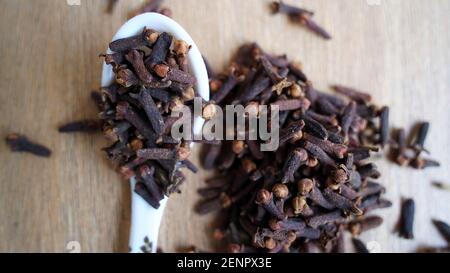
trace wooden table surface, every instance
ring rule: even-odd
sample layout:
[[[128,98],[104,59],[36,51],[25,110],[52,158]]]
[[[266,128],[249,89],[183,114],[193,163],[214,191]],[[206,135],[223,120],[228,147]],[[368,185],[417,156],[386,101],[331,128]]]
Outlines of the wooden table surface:
[[[130,217],[129,186],[112,169],[100,150],[105,143],[101,135],[62,135],[57,133],[56,126],[67,121],[96,117],[96,109],[89,99],[90,91],[98,87],[101,73],[101,60],[96,56],[103,52],[115,31],[143,1],[121,0],[113,15],[105,14],[106,0],[79,0],[81,5],[68,5],[74,0],[0,0],[0,133],[2,137],[12,131],[26,134],[52,148],[53,156],[49,159],[41,159],[31,155],[10,153],[3,141],[0,145],[0,252],[66,252],[70,241],[80,242],[81,252],[126,252]],[[340,83],[370,91],[377,103],[391,105],[391,124],[408,128],[417,121],[426,120],[433,121],[427,147],[442,164],[440,169],[417,171],[399,167],[380,159],[381,182],[388,187],[387,197],[394,202],[393,208],[376,213],[386,217],[382,227],[363,236],[364,241],[375,241],[383,252],[409,252],[424,244],[436,246],[445,244],[430,222],[431,217],[450,221],[450,193],[433,188],[430,183],[436,180],[450,183],[450,120],[449,116],[450,94],[450,0],[343,0],[339,1],[319,0],[292,1],[316,11],[316,20],[330,31],[334,38],[327,42],[288,22],[284,16],[270,16],[267,0],[167,0],[166,5],[173,9],[173,16],[192,36],[203,53],[216,69],[222,69],[238,45],[244,42],[255,41],[271,53],[287,53],[291,59],[303,62],[305,71],[319,89],[329,90],[329,84]],[[168,253],[184,246],[195,245],[202,249],[210,249],[209,217],[198,217],[191,209],[197,200],[196,190],[209,174],[202,172],[195,176],[190,175],[181,195],[172,196],[161,228],[160,245]],[[415,241],[400,240],[393,232],[398,217],[400,197],[414,197],[417,205]],[[198,163],[197,151],[192,159]]]

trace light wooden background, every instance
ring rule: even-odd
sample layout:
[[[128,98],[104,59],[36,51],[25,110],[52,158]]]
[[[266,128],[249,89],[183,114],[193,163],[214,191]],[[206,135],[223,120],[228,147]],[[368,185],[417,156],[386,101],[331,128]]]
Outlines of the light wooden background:
[[[81,0],[81,6],[69,6],[65,0],[0,0],[0,134],[3,138],[8,132],[15,131],[29,135],[53,148],[54,154],[49,160],[27,155],[10,153],[4,143],[0,142],[0,252],[64,252],[69,241],[79,241],[82,252],[125,252],[127,248],[130,214],[129,183],[120,180],[99,151],[104,142],[100,135],[59,135],[56,130],[58,125],[70,120],[95,117],[96,109],[89,99],[90,90],[99,87],[101,62],[96,56],[104,51],[113,34],[142,1],[122,0],[113,15],[105,14],[106,0]],[[174,18],[185,27],[216,69],[222,69],[238,44],[255,40],[270,53],[287,53],[291,59],[302,61],[306,72],[318,88],[328,90],[329,84],[340,83],[368,90],[379,103],[391,105],[392,124],[407,127],[420,120],[432,120],[432,127],[427,145],[433,156],[442,162],[442,168],[421,172],[400,168],[383,160],[379,163],[383,174],[382,181],[388,188],[387,197],[394,202],[393,208],[381,212],[386,220],[381,228],[364,236],[364,241],[377,241],[382,251],[408,252],[423,244],[438,246],[444,243],[429,221],[433,216],[450,222],[450,194],[430,187],[431,181],[438,180],[450,183],[450,118],[449,114],[450,96],[450,0],[325,0],[285,1],[299,3],[316,11],[316,20],[331,32],[334,40],[327,42],[288,22],[284,16],[270,16],[267,0],[169,0],[165,3],[173,9]],[[208,218],[200,218],[191,210],[197,199],[196,190],[208,174],[201,173],[195,177],[191,175],[182,195],[172,196],[167,209],[160,236],[160,245],[166,251],[173,251],[183,246],[196,245],[203,249],[209,249]],[[399,212],[399,203],[402,196],[415,198],[417,203],[416,241],[405,241],[392,234]]]

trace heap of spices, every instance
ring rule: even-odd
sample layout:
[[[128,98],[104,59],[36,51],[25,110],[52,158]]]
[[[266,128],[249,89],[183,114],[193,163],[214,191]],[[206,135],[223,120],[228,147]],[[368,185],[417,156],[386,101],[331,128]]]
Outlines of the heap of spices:
[[[401,166],[409,166],[416,169],[424,169],[432,167],[438,167],[441,165],[438,161],[431,159],[426,159],[422,157],[423,152],[428,152],[425,147],[425,141],[427,137],[430,126],[430,122],[422,122],[415,125],[416,129],[411,131],[410,136],[407,138],[410,140],[408,144],[405,129],[401,128],[396,130],[394,138],[393,145],[391,145],[392,153],[392,160]]]
[[[330,34],[324,29],[315,22],[312,18],[314,16],[314,12],[301,8],[289,5],[281,1],[276,1],[271,3],[271,8],[273,13],[278,13],[287,15],[290,20],[295,23],[299,24],[303,26],[317,35],[327,40],[332,38]]]
[[[40,144],[35,143],[29,140],[26,136],[15,133],[10,133],[6,138],[6,142],[7,144],[13,152],[25,152],[33,154],[37,156],[44,157],[50,157],[51,153],[51,150],[44,146]]]
[[[101,88],[102,99],[100,116],[104,133],[112,145],[103,149],[109,158],[117,166],[119,171],[125,179],[136,177],[137,181],[135,191],[153,207],[158,208],[161,200],[166,196],[180,191],[180,187],[186,179],[184,175],[180,170],[185,167],[196,173],[197,169],[188,159],[190,152],[190,142],[183,139],[177,140],[171,137],[171,127],[177,119],[170,116],[172,112],[177,106],[187,105],[192,110],[195,95],[194,86],[196,79],[189,73],[186,55],[191,47],[183,41],[175,39],[168,33],[159,33],[150,29],[145,29],[142,33],[132,37],[113,41],[109,47],[115,53],[102,55],[106,63],[112,66],[117,80],[109,86]]]
[[[205,199],[197,205],[197,211],[202,214],[217,211],[220,222],[214,233],[216,239],[227,245],[226,249],[233,252],[265,252],[344,251],[343,232],[348,229],[355,237],[365,231],[379,226],[383,222],[379,217],[367,215],[373,210],[392,206],[390,202],[382,198],[385,188],[374,181],[381,176],[375,164],[369,161],[371,153],[383,144],[380,119],[387,121],[382,109],[372,104],[370,96],[361,92],[340,92],[344,97],[321,92],[315,89],[299,66],[289,61],[285,55],[279,56],[266,53],[256,43],[243,45],[238,51],[229,69],[224,73],[215,75],[210,81],[213,99],[222,107],[229,104],[258,105],[277,105],[281,109],[279,121],[280,131],[280,144],[276,151],[261,151],[261,145],[265,143],[260,140],[224,141],[219,145],[209,145],[205,147],[203,158],[205,168],[217,170],[217,176],[208,180],[208,187],[198,191]]]

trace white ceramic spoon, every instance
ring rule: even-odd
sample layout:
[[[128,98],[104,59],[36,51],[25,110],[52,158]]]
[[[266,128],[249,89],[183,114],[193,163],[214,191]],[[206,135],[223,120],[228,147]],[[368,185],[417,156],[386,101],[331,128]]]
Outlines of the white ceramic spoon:
[[[115,35],[112,41],[133,36],[142,32],[145,27],[161,32],[166,32],[172,35],[177,39],[185,40],[192,47],[188,55],[189,64],[191,73],[196,77],[197,81],[195,88],[200,96],[207,101],[209,100],[209,87],[207,71],[201,53],[188,33],[177,23],[173,20],[165,16],[155,13],[146,13],[135,17],[124,24]],[[132,199],[132,209],[129,248],[132,253],[150,252],[155,253],[157,248],[157,244],[160,224],[165,207],[167,203],[167,197],[161,201],[161,206],[157,210],[153,208],[134,192],[134,187],[136,182],[134,178],[130,180]],[[104,63],[103,68],[102,79],[101,86],[109,86],[115,79],[112,67]],[[197,134],[201,132],[203,121],[200,117],[196,117],[194,124],[194,133]],[[112,52],[108,48],[108,54]]]

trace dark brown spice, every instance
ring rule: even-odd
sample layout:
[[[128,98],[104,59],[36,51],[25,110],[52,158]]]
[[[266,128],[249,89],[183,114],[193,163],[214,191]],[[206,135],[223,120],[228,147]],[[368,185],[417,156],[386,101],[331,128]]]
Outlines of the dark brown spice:
[[[347,137],[350,128],[353,121],[354,121],[356,114],[356,103],[354,102],[350,102],[346,108],[344,110],[343,114],[341,118],[341,126],[344,137]]]
[[[99,131],[100,127],[98,122],[93,120],[80,120],[82,121],[77,121],[68,123],[59,127],[58,130],[61,133],[65,133],[84,132],[92,132]]]
[[[139,100],[144,109],[151,124],[153,129],[157,135],[161,135],[163,131],[164,125],[164,120],[151,95],[147,90],[142,90],[139,95]]]
[[[17,134],[15,133],[10,133],[6,138],[6,142],[7,144],[13,152],[26,152],[42,157],[50,157],[51,153],[51,150],[44,146],[33,142],[29,140],[26,136]]]
[[[139,132],[141,134],[146,138],[149,139],[156,139],[156,136],[154,132],[150,127],[145,120],[140,117],[132,108],[129,104],[128,102],[121,102],[117,104],[116,112],[117,110],[117,119],[122,120],[120,119],[125,119],[133,125]]]
[[[450,245],[450,226],[446,223],[442,221],[438,220],[433,220],[433,223],[438,230],[439,232],[445,240],[446,240],[448,245]]]
[[[383,107],[380,113],[380,143],[383,148],[386,144],[388,144],[389,138],[389,108],[387,107]]]
[[[281,13],[285,14],[289,17],[291,21],[298,23],[304,26],[311,31],[322,37],[326,39],[331,39],[331,36],[321,27],[315,23],[312,19],[314,12],[304,9],[285,4],[281,1],[277,2],[271,2],[271,6],[273,13]]]
[[[414,200],[410,199],[407,199],[403,201],[402,206],[399,230],[399,234],[401,238],[402,237],[406,239],[413,239],[414,237],[413,230],[414,226],[415,208],[415,204]]]
[[[146,187],[144,183],[140,182],[137,182],[135,186],[134,191],[140,196],[148,203],[157,210],[160,206],[159,201],[161,200],[158,200],[153,196],[150,194]]]
[[[335,167],[336,165],[335,161],[318,146],[310,142],[304,142],[304,144],[303,146],[308,152],[310,154],[314,157],[318,159],[321,163],[327,165],[331,167]]]
[[[170,47],[172,43],[172,36],[167,33],[163,32],[159,36],[155,44],[152,49],[152,51],[148,58],[145,61],[145,65],[147,69],[152,70],[155,65],[163,63],[166,59],[170,49]]]
[[[231,73],[218,90],[214,92],[211,99],[215,102],[217,103],[221,103],[222,101],[238,83],[238,80],[234,74],[235,73]]]
[[[283,168],[283,176],[281,180],[282,183],[293,182],[295,178],[294,179],[294,174],[298,169],[301,165],[305,163],[307,159],[307,153],[304,149],[298,148],[293,151],[288,158]]]
[[[265,208],[269,214],[270,213],[273,217],[275,217],[280,220],[284,220],[285,219],[285,215],[277,208],[273,202],[273,197],[272,193],[266,190],[260,190],[257,195],[256,200],[257,204],[258,204]]]
[[[428,133],[430,125],[430,123],[428,122],[423,122],[418,125],[418,131],[416,139],[414,141],[411,146],[419,153],[424,150],[425,150],[424,146]]]
[[[326,128],[319,122],[309,117],[305,116],[302,117],[305,123],[305,130],[312,135],[324,140],[328,139],[329,135],[329,134]]]
[[[357,253],[366,254],[370,253],[370,252],[367,248],[365,244],[365,243],[360,240],[356,238],[352,238],[352,242],[354,246],[355,250]]]
[[[150,167],[146,165],[144,165],[140,167],[139,172],[144,184],[148,191],[158,202],[162,200],[164,198],[164,194],[161,189],[156,183],[154,179],[154,175],[155,171],[154,167]]]
[[[134,70],[141,81],[145,83],[151,83],[153,79],[152,75],[150,73],[146,68],[144,64],[144,53],[136,50],[131,50],[125,55],[125,59],[132,64]]]
[[[359,216],[363,214],[363,211],[357,206],[356,202],[350,200],[328,188],[323,191],[324,196],[330,203],[346,212],[350,212],[355,215]]]
[[[126,88],[133,87],[131,86],[139,85],[140,83],[139,79],[136,76],[131,70],[127,69],[119,69],[116,75],[116,82]]]
[[[323,140],[319,138],[313,136],[309,134],[305,134],[304,137],[305,140],[318,146],[323,150],[330,155],[340,159],[344,158],[345,153],[346,154],[347,150],[347,146],[333,143],[327,140]]]
[[[109,46],[110,50],[117,53],[121,52],[125,52],[130,50],[139,48],[145,46],[152,46],[158,36],[157,32],[153,30],[149,29],[145,29],[142,33],[132,37],[128,38],[121,39],[111,42]]]

